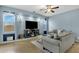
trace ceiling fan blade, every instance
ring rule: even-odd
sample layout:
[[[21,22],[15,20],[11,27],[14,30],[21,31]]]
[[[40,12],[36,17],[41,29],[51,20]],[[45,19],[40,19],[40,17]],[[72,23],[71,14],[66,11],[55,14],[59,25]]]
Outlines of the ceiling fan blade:
[[[50,8],[52,9],[56,9],[60,7],[58,6],[56,7]]]
[[[40,11],[43,11],[48,9],[40,9]]]
[[[51,10],[52,13],[56,12],[52,10]]]

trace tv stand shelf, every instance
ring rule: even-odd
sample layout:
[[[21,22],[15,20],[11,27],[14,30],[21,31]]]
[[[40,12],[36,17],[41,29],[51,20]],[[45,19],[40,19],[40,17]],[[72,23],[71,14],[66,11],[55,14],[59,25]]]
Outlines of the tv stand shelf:
[[[15,40],[15,34],[14,33],[12,34],[3,34],[3,41],[8,41],[8,37],[9,39],[10,40]]]
[[[39,35],[39,30],[37,29],[25,29],[24,32],[24,36],[25,38],[30,37],[36,36]]]

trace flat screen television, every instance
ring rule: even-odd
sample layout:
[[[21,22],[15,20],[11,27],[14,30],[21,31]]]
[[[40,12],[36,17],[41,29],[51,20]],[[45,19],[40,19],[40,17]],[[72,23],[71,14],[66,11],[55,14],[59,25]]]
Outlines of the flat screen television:
[[[34,21],[26,21],[25,24],[25,28],[28,29],[37,29],[38,27],[38,22]]]

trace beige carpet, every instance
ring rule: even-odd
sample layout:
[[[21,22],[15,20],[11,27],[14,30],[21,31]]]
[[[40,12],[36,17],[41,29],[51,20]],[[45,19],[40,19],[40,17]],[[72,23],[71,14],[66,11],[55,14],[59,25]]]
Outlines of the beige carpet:
[[[49,53],[49,52],[43,49],[43,47],[42,43],[41,43],[37,41],[32,41],[33,44],[40,49],[42,53]]]

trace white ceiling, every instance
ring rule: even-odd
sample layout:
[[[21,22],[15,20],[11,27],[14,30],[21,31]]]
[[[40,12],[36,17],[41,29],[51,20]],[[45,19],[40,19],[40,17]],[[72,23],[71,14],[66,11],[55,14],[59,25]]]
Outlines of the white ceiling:
[[[65,12],[72,10],[77,9],[79,8],[79,5],[59,5],[59,8],[57,9],[55,9],[55,13],[47,13],[47,14],[42,11],[40,11],[41,8],[45,8],[45,6],[41,5],[8,5],[6,6],[11,7],[23,10],[33,12],[34,11],[39,14],[46,16],[50,16],[54,15]]]

